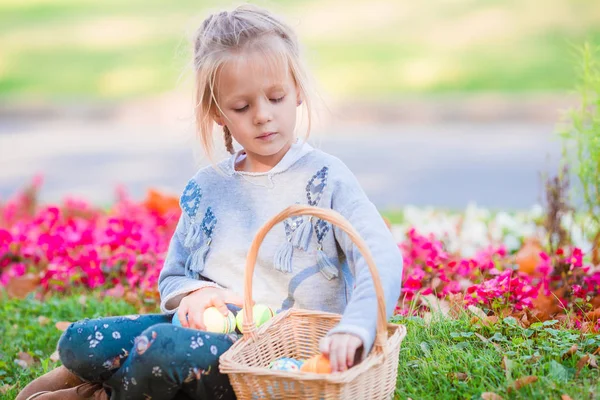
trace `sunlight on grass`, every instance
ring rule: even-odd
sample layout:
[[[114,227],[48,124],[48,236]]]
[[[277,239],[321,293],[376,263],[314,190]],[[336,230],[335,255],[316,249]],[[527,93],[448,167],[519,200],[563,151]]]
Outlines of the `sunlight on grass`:
[[[587,41],[600,45],[600,7],[594,7],[592,1],[553,0],[550,4],[541,0],[477,2],[473,0],[413,2],[397,2],[390,0],[345,2],[336,0],[302,2],[295,0],[277,2],[264,0],[257,2],[282,14],[297,31],[308,52],[308,58],[321,87],[333,98],[387,97],[409,93],[439,93],[463,91],[540,92],[562,91],[574,86],[571,46]],[[100,3],[89,1],[10,0],[0,3],[0,59],[6,61],[0,67],[0,96],[15,98],[34,94],[47,99],[66,97],[91,98],[125,98],[165,92],[175,88],[173,84],[190,59],[189,36],[205,14],[223,4],[215,1],[182,0],[175,3],[135,0],[124,2],[113,0]],[[130,83],[124,83],[134,70],[144,71]],[[140,51],[146,57],[142,66],[135,57]]]
[[[138,93],[142,92],[148,88],[152,88],[159,79],[160,76],[156,70],[148,67],[132,67],[128,68],[120,68],[107,72],[100,77],[98,83],[99,89],[99,93],[104,96],[111,97],[118,95],[121,93],[131,92]]]

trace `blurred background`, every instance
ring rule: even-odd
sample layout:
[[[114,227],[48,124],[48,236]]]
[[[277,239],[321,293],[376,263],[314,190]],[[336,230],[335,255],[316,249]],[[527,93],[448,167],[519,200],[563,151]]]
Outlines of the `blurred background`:
[[[409,204],[460,209],[471,203],[497,209],[524,209],[540,202],[543,186],[540,173],[556,174],[562,146],[556,135],[562,111],[575,104],[578,58],[575,50],[585,42],[600,46],[600,2],[594,0],[424,0],[416,2],[392,0],[282,0],[253,2],[280,14],[296,29],[325,105],[319,112],[319,123],[310,136],[315,145],[345,160],[378,208],[392,210]],[[40,174],[44,180],[41,192],[43,201],[58,201],[69,195],[108,205],[120,184],[135,198],[143,198],[148,188],[157,188],[177,195],[198,167],[208,164],[194,135],[190,39],[207,13],[239,4],[221,1],[189,0],[162,1],[154,0],[0,0],[0,202]]]

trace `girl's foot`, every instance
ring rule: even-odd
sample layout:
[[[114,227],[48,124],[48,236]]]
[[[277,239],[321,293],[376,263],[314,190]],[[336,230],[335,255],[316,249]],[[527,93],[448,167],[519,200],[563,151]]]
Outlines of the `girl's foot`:
[[[102,385],[98,383],[90,383],[86,382],[77,386],[65,389],[54,391],[49,391],[37,393],[28,398],[27,400],[109,400],[109,397]]]
[[[83,381],[68,370],[64,366],[60,366],[29,383],[18,395],[15,400],[32,400],[42,395],[48,392],[53,392],[74,387],[83,383]]]

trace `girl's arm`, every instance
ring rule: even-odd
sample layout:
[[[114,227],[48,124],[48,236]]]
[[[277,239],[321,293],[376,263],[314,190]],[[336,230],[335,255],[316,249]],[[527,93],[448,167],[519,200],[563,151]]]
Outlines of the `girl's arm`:
[[[186,276],[185,264],[190,254],[190,250],[183,245],[183,241],[187,228],[186,217],[183,213],[179,221],[170,243],[164,265],[160,273],[158,283],[158,287],[161,299],[160,307],[162,312],[167,313],[174,313],[177,309],[183,297],[200,288],[207,287],[221,287],[214,282],[199,280]]]
[[[352,225],[366,242],[371,252],[377,266],[384,291],[386,303],[386,312],[387,318],[391,318],[400,295],[403,264],[402,255],[391,233],[374,204],[369,200],[352,173],[345,166],[340,179],[334,187],[332,197],[332,208],[342,214]],[[339,333],[348,333],[356,335],[362,340],[366,355],[370,350],[373,344],[375,336],[377,316],[377,302],[371,275],[365,260],[356,247],[345,232],[334,226],[335,237],[346,257],[355,279],[355,286],[350,300],[344,313],[341,322],[328,334]]]

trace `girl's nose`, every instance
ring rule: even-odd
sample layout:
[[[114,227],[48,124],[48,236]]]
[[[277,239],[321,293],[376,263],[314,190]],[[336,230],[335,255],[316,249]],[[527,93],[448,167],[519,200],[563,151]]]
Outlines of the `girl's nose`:
[[[256,111],[254,117],[254,123],[257,125],[262,125],[272,120],[272,109],[271,104],[267,101],[262,100],[258,103],[256,107]]]

